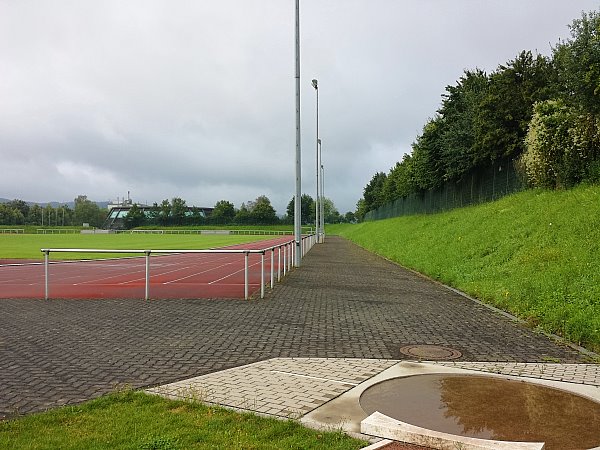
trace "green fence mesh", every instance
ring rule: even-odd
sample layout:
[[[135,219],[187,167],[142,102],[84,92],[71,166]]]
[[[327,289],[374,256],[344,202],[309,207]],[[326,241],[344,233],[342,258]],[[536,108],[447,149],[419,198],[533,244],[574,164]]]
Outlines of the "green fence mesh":
[[[406,215],[423,214],[430,214],[470,205],[491,201],[506,195],[526,188],[526,183],[516,169],[514,160],[506,159],[494,162],[491,166],[474,170],[458,181],[449,181],[438,189],[412,194],[406,197],[399,198],[376,209],[368,212],[364,217],[367,221],[384,219]]]

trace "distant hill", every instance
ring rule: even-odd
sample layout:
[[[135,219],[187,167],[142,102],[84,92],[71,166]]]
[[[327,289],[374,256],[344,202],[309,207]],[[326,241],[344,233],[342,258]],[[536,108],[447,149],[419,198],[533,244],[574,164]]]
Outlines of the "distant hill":
[[[54,208],[59,207],[65,205],[72,209],[74,208],[74,201],[64,202],[60,202],[54,201],[45,203],[37,202],[26,201],[27,204],[31,206],[36,204],[43,207],[50,205]],[[100,202],[96,201],[95,203],[102,209],[107,208],[109,201],[104,201]],[[13,200],[12,199],[0,198],[0,203],[7,203]]]

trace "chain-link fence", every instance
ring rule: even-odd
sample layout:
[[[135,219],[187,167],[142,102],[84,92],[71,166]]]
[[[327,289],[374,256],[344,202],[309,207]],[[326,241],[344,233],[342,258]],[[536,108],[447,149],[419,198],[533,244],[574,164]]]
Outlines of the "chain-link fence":
[[[494,162],[491,166],[475,170],[458,181],[449,181],[438,189],[412,194],[406,197],[399,198],[376,209],[368,212],[365,216],[365,220],[377,220],[406,215],[437,213],[455,208],[476,204],[494,200],[506,195],[526,188],[526,183],[516,169],[515,160],[505,159]]]

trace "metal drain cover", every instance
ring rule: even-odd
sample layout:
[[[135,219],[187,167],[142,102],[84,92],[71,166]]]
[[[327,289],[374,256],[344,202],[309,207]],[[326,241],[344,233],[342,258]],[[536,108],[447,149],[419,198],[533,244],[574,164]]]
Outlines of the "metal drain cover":
[[[434,345],[408,345],[400,348],[400,352],[405,355],[420,359],[433,360],[449,360],[458,358],[462,356],[462,353],[456,350],[446,347]]]

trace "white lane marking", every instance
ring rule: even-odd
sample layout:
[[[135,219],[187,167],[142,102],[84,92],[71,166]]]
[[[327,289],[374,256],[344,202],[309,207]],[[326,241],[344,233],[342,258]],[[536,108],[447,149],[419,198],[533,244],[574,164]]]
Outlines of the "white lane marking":
[[[235,272],[229,274],[223,277],[213,281],[209,282],[208,285],[213,285],[211,284],[217,283],[222,280],[226,279],[237,274],[241,272],[244,272],[245,268],[242,268],[242,269]],[[248,268],[252,267],[261,263],[256,263],[248,266]]]
[[[190,278],[194,277],[198,275],[202,274],[233,264],[233,262],[230,262],[223,264],[206,270],[194,273],[190,275],[162,283],[164,285],[170,284]]]

